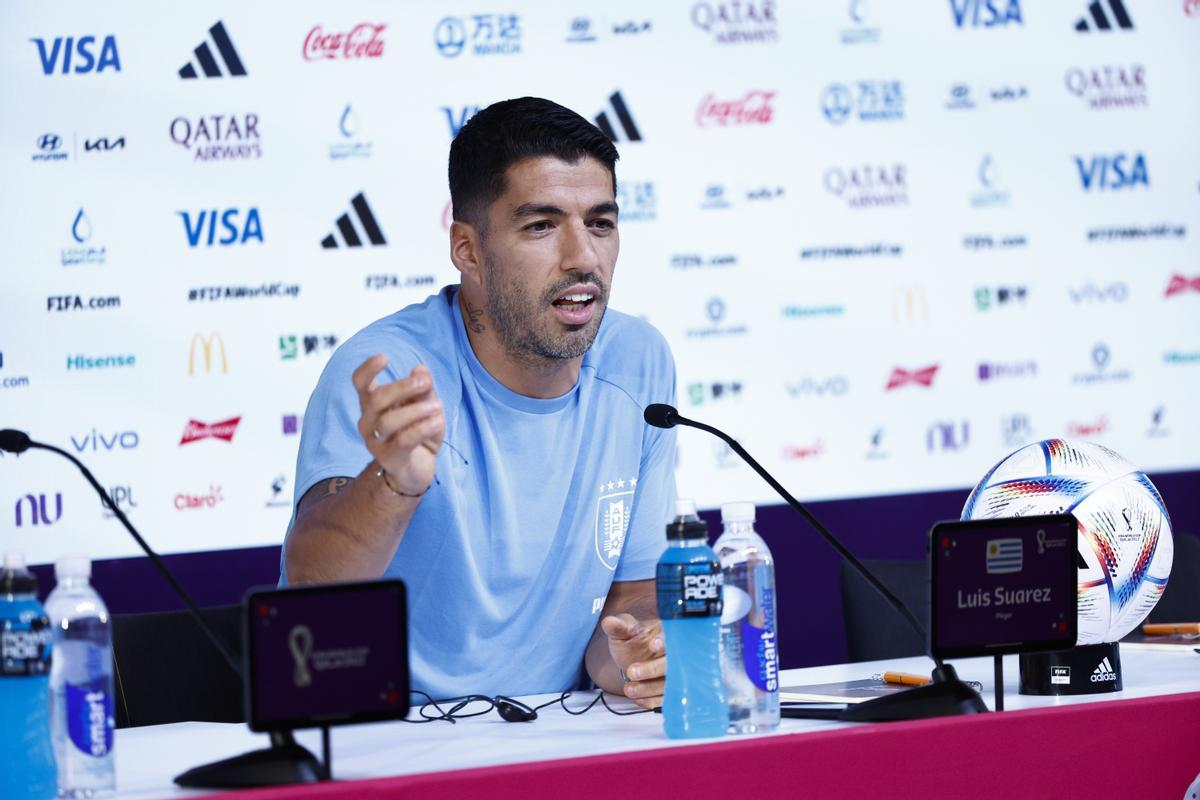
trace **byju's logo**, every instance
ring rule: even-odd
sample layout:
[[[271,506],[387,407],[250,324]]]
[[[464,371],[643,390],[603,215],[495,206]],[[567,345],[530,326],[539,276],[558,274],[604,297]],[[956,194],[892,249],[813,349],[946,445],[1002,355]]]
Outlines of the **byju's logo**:
[[[17,500],[15,507],[15,525],[20,528],[25,524],[26,516],[23,512],[27,503],[29,524],[33,526],[43,525],[47,526],[55,523],[61,519],[63,508],[62,493],[54,493],[55,512],[52,519],[48,512],[47,495],[43,493],[38,495],[27,494]]]
[[[218,21],[208,31],[229,76],[234,77],[246,76],[247,72],[222,22]],[[207,40],[201,42],[194,50],[196,62],[188,62],[177,71],[181,79],[195,79],[199,77],[196,68],[197,62],[206,78],[221,78],[223,74],[216,58]]]
[[[1073,383],[1086,384],[1111,383],[1128,381],[1131,377],[1129,369],[1110,369],[1111,351],[1105,343],[1098,343],[1092,348],[1091,357],[1094,367],[1092,371],[1084,373],[1078,373],[1073,376]]]
[[[303,60],[312,61],[343,59],[380,58],[384,53],[384,40],[380,37],[387,24],[360,23],[346,33],[325,33],[319,25],[314,26],[309,32],[305,39],[302,50]]]
[[[98,37],[91,35],[85,35],[77,39],[71,36],[51,39],[33,38],[29,39],[36,47],[44,75],[52,75],[57,70],[62,74],[100,73],[107,69],[120,72],[121,68],[115,35],[107,35],[103,37],[98,55],[92,53]]]
[[[448,58],[455,58],[465,50],[470,42],[470,51],[478,56],[513,55],[521,53],[522,34],[519,16],[514,14],[476,14],[466,18],[452,17],[443,18],[437,25],[434,32],[434,41],[439,54]]]
[[[1144,107],[1148,105],[1148,92],[1145,81],[1145,67],[1140,64],[1126,65],[1107,65],[1085,69],[1074,66],[1065,72],[1065,86],[1071,94],[1084,101],[1094,110]]]
[[[1003,27],[1011,23],[1022,26],[1023,22],[1018,0],[949,0],[955,24],[958,28],[971,27]]]
[[[338,129],[342,139],[330,145],[330,151],[329,156],[331,160],[339,160],[351,158],[360,158],[367,159],[371,157],[373,148],[373,141],[359,139],[360,121],[351,104],[347,104],[339,119]]]
[[[351,206],[371,246],[386,246],[386,240],[366,199],[364,194],[360,192],[351,199]],[[363,246],[363,242],[349,216],[346,212],[337,219],[336,224],[344,246],[354,248]],[[335,249],[340,246],[334,234],[330,233],[320,242],[323,249]]]
[[[282,434],[287,436],[299,434],[302,423],[302,416],[294,414],[286,414],[282,416]]]
[[[622,129],[627,141],[642,141],[642,136],[622,96],[620,91],[616,91],[609,98],[610,107]],[[615,142],[620,140],[609,119],[607,111],[601,111],[595,118],[595,124],[603,133]]]
[[[830,167],[825,172],[823,181],[826,191],[845,201],[848,207],[855,209],[903,205],[908,205],[908,199],[905,164],[900,163],[889,165],[867,165],[846,167]]]
[[[776,7],[774,0],[735,0],[731,2],[698,2],[693,5],[690,16],[693,25],[712,35],[717,44],[765,43],[778,41]]]
[[[442,106],[441,110],[445,116],[447,121],[451,137],[452,138],[456,137],[462,128],[475,114],[479,113],[480,109],[479,105],[469,105],[465,106],[455,107]]]
[[[955,452],[965,449],[969,444],[969,424],[968,420],[952,421],[941,420],[931,424],[927,430],[926,443],[928,452]]]
[[[1139,152],[1134,154],[1118,153],[1111,155],[1098,155],[1087,158],[1080,156],[1074,157],[1082,187],[1086,191],[1117,191],[1135,188],[1139,185],[1149,188],[1150,183],[1144,154]]]
[[[259,116],[254,113],[239,114],[201,116],[194,120],[181,116],[174,119],[169,128],[170,139],[178,145],[194,153],[193,162],[208,162],[253,159],[262,158],[261,136],[258,130]]]
[[[203,369],[205,373],[212,373],[214,366],[219,366],[219,371],[223,374],[228,374],[228,361],[223,338],[220,333],[214,332],[207,335],[197,332],[192,338],[189,348],[188,365],[188,376],[194,376],[197,371],[197,353],[203,356]],[[219,362],[214,358],[214,354],[219,356]]]
[[[1088,14],[1078,20],[1074,26],[1075,32],[1086,33],[1093,30],[1103,32],[1111,31],[1115,27],[1125,30],[1134,30],[1134,25],[1125,8],[1122,0],[1094,0],[1088,7]],[[1105,10],[1104,5],[1108,5],[1108,14]]]
[[[908,385],[931,388],[940,365],[936,364],[910,371],[904,368],[897,367],[893,369],[885,386],[885,391],[891,391]]]
[[[106,247],[102,245],[90,244],[93,234],[93,230],[91,222],[82,206],[78,211],[71,225],[71,236],[76,244],[61,249],[60,257],[62,266],[85,265],[102,265],[106,263],[107,257]]]
[[[90,432],[84,433],[82,437],[70,436],[71,442],[77,452],[82,453],[90,451],[94,452],[136,449],[141,441],[137,431],[114,432],[108,436],[94,428]]]
[[[771,104],[776,91],[750,90],[744,96],[731,100],[717,100],[711,92],[700,101],[695,114],[695,120],[698,127],[703,128],[714,126],[724,127],[748,125],[766,125],[772,122],[774,109]]]
[[[219,422],[208,424],[192,419],[186,425],[179,444],[180,446],[209,438],[217,439],[228,443],[232,442],[241,417],[239,416]]]
[[[1009,205],[1011,192],[1003,187],[1000,180],[997,165],[990,154],[983,157],[977,170],[977,176],[980,187],[970,194],[970,205],[974,208],[1002,207]]]
[[[904,119],[905,99],[900,81],[860,81],[853,84],[834,83],[827,86],[821,95],[821,109],[826,119],[832,124],[842,124],[854,116],[861,122],[875,122],[896,121]]]
[[[1189,277],[1179,274],[1173,274],[1170,278],[1167,285],[1164,297],[1169,298],[1178,295],[1188,293],[1200,293],[1200,275]]]
[[[622,181],[617,184],[617,199],[620,212],[620,223],[651,221],[656,218],[657,204],[657,198],[653,182],[645,181]]]
[[[1016,362],[987,362],[979,363],[977,372],[979,381],[984,382],[1007,379],[1032,378],[1037,376],[1037,366],[1035,361],[1029,360]]]
[[[263,231],[258,209],[252,206],[244,215],[242,209],[232,208],[222,210],[208,209],[197,212],[176,211],[182,219],[189,247],[243,245],[252,239],[263,244]],[[220,227],[220,235],[218,235],[218,223]]]

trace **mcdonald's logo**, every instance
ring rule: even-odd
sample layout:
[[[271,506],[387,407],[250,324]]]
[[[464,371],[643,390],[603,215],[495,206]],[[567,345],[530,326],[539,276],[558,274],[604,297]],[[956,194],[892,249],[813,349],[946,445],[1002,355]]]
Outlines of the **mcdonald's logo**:
[[[219,333],[214,332],[206,336],[198,332],[192,338],[189,350],[188,365],[188,375],[196,375],[196,360],[198,346],[203,356],[203,369],[205,373],[211,373],[213,368],[213,357],[214,345],[216,345],[220,363],[220,370],[221,374],[227,374],[228,370],[227,356],[222,337]]]
[[[893,289],[892,300],[892,321],[897,323],[919,321],[923,322],[928,320],[928,305],[925,292],[922,287],[914,285],[898,286]]]

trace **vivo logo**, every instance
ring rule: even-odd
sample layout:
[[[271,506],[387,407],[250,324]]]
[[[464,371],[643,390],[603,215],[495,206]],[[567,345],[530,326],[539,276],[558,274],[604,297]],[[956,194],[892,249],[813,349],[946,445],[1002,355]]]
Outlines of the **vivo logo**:
[[[1148,172],[1144,154],[1138,153],[1132,156],[1122,153],[1111,156],[1099,155],[1086,160],[1076,155],[1075,159],[1083,189],[1089,191],[1095,188],[1102,191],[1134,188],[1139,184],[1148,188],[1149,184]]]
[[[61,74],[97,72],[98,73],[110,68],[119,73],[121,67],[115,38],[112,34],[104,37],[98,57],[93,55],[93,47],[96,41],[96,36],[87,35],[78,38],[72,37],[55,37],[49,47],[43,38],[33,38],[29,40],[36,45],[44,75],[50,75],[61,65]],[[77,54],[72,65],[72,54]]]
[[[231,208],[220,212],[216,209],[198,211],[194,218],[190,212],[183,211],[177,212],[182,217],[189,246],[194,248],[204,243],[205,246],[243,244],[254,238],[261,244],[264,240],[258,209],[251,207],[243,220],[241,209]],[[221,232],[218,237],[218,222]]]
[[[1069,296],[1074,303],[1097,302],[1105,302],[1122,303],[1128,300],[1130,291],[1127,283],[1118,281],[1103,285],[1089,283],[1082,286],[1069,288]]]
[[[85,434],[81,439],[71,435],[71,441],[77,452],[93,451],[123,449],[128,450],[137,448],[140,442],[139,435],[134,431],[117,432],[107,436],[93,428],[90,433]]]
[[[62,493],[55,493],[55,514],[53,519],[48,515],[46,494],[34,495],[28,494],[18,500],[15,507],[15,525],[20,528],[24,523],[22,511],[27,501],[30,514],[30,524],[34,526],[40,525],[50,525],[60,520],[62,513]]]
[[[790,382],[785,385],[789,394],[794,397],[813,395],[820,397],[825,396],[841,396],[846,394],[848,390],[848,380],[842,376],[835,376],[825,379],[817,379],[806,377],[797,382]]]

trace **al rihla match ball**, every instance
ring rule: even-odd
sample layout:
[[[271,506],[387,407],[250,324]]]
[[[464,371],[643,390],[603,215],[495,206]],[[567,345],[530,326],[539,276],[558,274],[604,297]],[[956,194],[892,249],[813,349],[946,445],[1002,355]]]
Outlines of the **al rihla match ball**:
[[[1147,476],[1113,450],[1094,443],[1054,439],[1033,443],[1014,452],[992,467],[965,501],[962,519],[987,519],[1061,513],[1073,513],[1078,523],[1078,645],[1118,641],[1142,622],[1157,603],[1167,584],[1173,560],[1173,541],[1170,520],[1162,498]]]

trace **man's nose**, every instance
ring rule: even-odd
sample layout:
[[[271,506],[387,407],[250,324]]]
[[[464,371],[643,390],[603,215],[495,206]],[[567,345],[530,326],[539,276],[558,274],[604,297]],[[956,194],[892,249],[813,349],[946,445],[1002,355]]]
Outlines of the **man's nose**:
[[[597,271],[601,264],[594,237],[584,224],[568,225],[562,238],[562,247],[560,267],[563,271],[574,271],[587,274]]]

